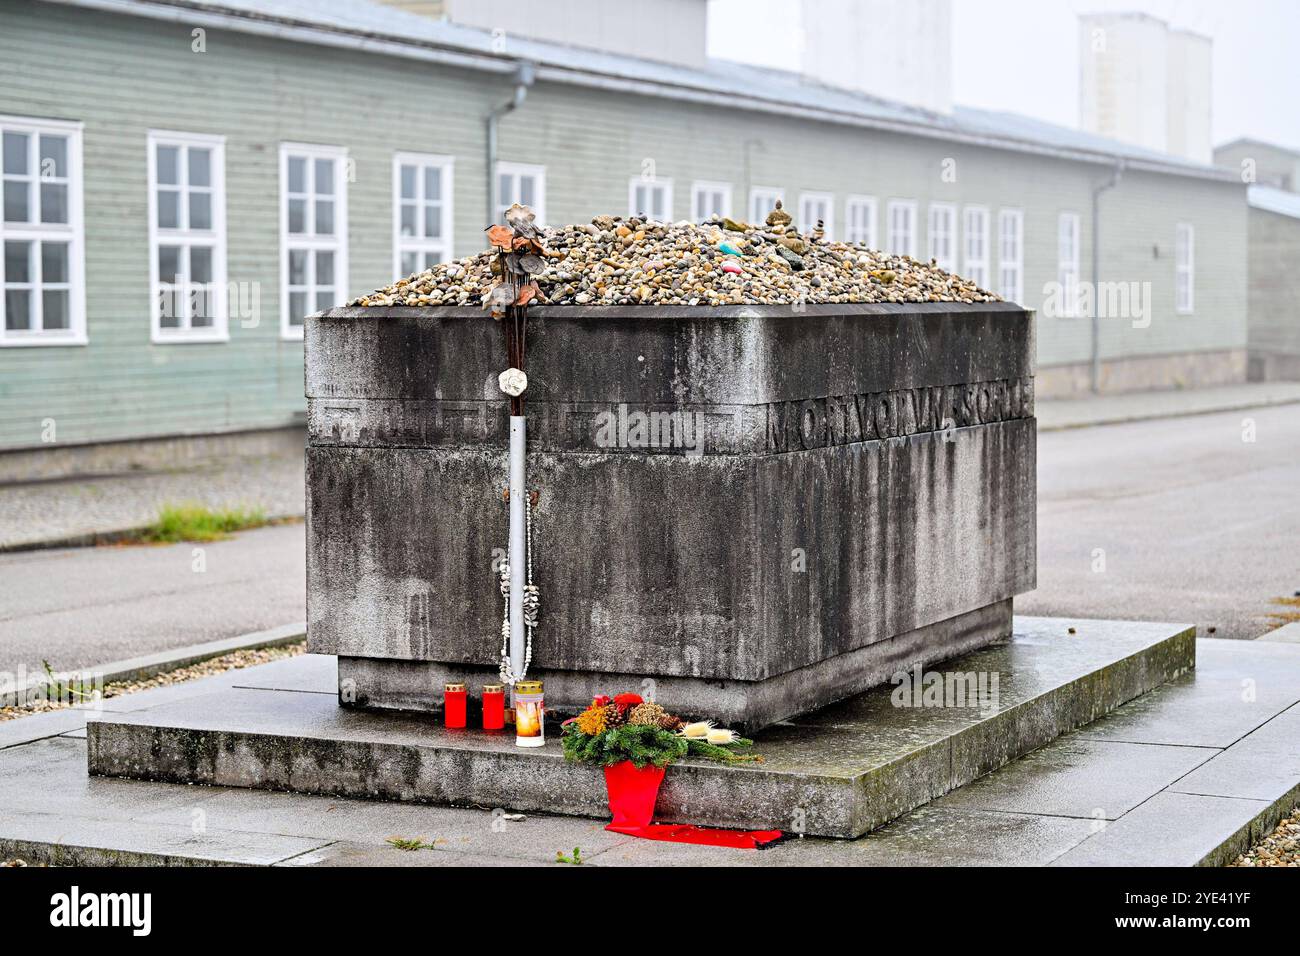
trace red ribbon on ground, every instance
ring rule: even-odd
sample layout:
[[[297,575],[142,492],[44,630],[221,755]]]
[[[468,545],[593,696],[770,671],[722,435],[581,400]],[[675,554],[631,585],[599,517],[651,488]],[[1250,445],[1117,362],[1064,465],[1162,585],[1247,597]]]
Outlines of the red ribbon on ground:
[[[691,825],[651,824],[657,795],[665,773],[664,768],[649,765],[638,770],[629,760],[605,769],[608,800],[613,819],[606,830],[652,840],[747,849],[755,849],[783,837],[781,830],[746,831],[708,828]]]

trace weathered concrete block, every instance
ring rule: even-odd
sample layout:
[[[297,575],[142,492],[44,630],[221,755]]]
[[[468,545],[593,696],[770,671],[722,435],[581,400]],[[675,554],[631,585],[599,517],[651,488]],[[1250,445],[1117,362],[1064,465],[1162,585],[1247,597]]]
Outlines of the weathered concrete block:
[[[529,314],[529,485],[538,489],[534,574],[544,596],[533,666],[549,680],[552,703],[580,703],[597,690],[652,679],[687,707],[755,727],[826,703],[880,679],[883,662],[926,663],[1008,635],[1011,597],[1035,586],[1035,445],[1031,315],[1017,306],[989,305],[746,307],[730,309],[540,308]],[[494,670],[502,609],[494,566],[506,544],[506,404],[495,383],[505,361],[500,327],[473,309],[336,309],[307,323],[309,645],[316,652],[338,654],[348,699],[368,706],[435,707],[438,682],[450,672],[476,679]]]

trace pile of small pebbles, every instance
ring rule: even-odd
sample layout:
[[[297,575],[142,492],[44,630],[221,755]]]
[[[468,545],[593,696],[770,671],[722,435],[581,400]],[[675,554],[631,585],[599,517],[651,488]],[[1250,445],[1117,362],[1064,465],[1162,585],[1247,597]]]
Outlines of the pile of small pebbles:
[[[1273,833],[1265,837],[1243,855],[1239,856],[1232,866],[1243,867],[1300,867],[1300,807],[1296,807],[1288,817],[1283,819]]]
[[[778,209],[762,227],[725,219],[668,223],[632,217],[596,216],[590,223],[544,229],[545,267],[536,277],[543,294],[533,302],[560,305],[639,305],[720,306],[745,304],[963,302],[999,301],[997,296],[954,274],[907,256],[889,255],[861,244],[825,241],[818,233],[804,236],[780,220],[789,218]],[[348,303],[353,306],[479,306],[498,280],[499,260],[490,250],[415,274]]]

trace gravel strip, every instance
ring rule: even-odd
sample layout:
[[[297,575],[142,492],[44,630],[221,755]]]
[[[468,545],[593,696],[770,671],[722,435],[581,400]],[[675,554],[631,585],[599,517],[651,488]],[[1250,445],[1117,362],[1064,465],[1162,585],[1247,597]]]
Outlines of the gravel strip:
[[[104,699],[156,688],[181,683],[300,655],[306,651],[306,641],[276,647],[242,650],[159,674],[144,680],[110,683],[104,686]],[[42,700],[23,707],[0,707],[0,721],[16,719],[26,716],[68,708],[72,704],[63,700]]]
[[[1289,816],[1283,819],[1273,833],[1263,839],[1230,865],[1241,867],[1300,867],[1300,806],[1292,810]]]
[[[801,236],[778,205],[765,225],[756,226],[721,218],[698,224],[685,221],[670,223],[599,215],[591,223],[537,229],[541,252],[509,259],[539,284],[535,303],[620,305],[653,304],[688,305],[1000,301],[997,296],[933,264],[872,250],[865,245],[828,241],[816,230]],[[496,253],[488,252],[441,264],[352,301],[351,306],[427,306],[486,303],[502,268]]]

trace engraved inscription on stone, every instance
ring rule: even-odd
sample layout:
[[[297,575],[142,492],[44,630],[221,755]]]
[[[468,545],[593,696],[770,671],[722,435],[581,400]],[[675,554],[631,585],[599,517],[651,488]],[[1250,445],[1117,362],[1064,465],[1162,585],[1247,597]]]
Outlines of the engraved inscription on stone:
[[[1033,379],[1029,378],[944,386],[936,386],[768,404],[767,409],[766,451],[778,452],[813,449],[856,442],[877,440],[1033,416]]]
[[[635,403],[592,403],[534,402],[529,405],[529,447],[537,451],[703,455],[737,455],[783,453],[893,438],[1033,416],[1033,379],[1025,378],[816,398],[760,405],[646,405]],[[462,446],[504,443],[509,432],[505,402],[494,400],[457,401],[353,399],[314,399],[309,402],[310,437],[313,444],[388,447]]]

